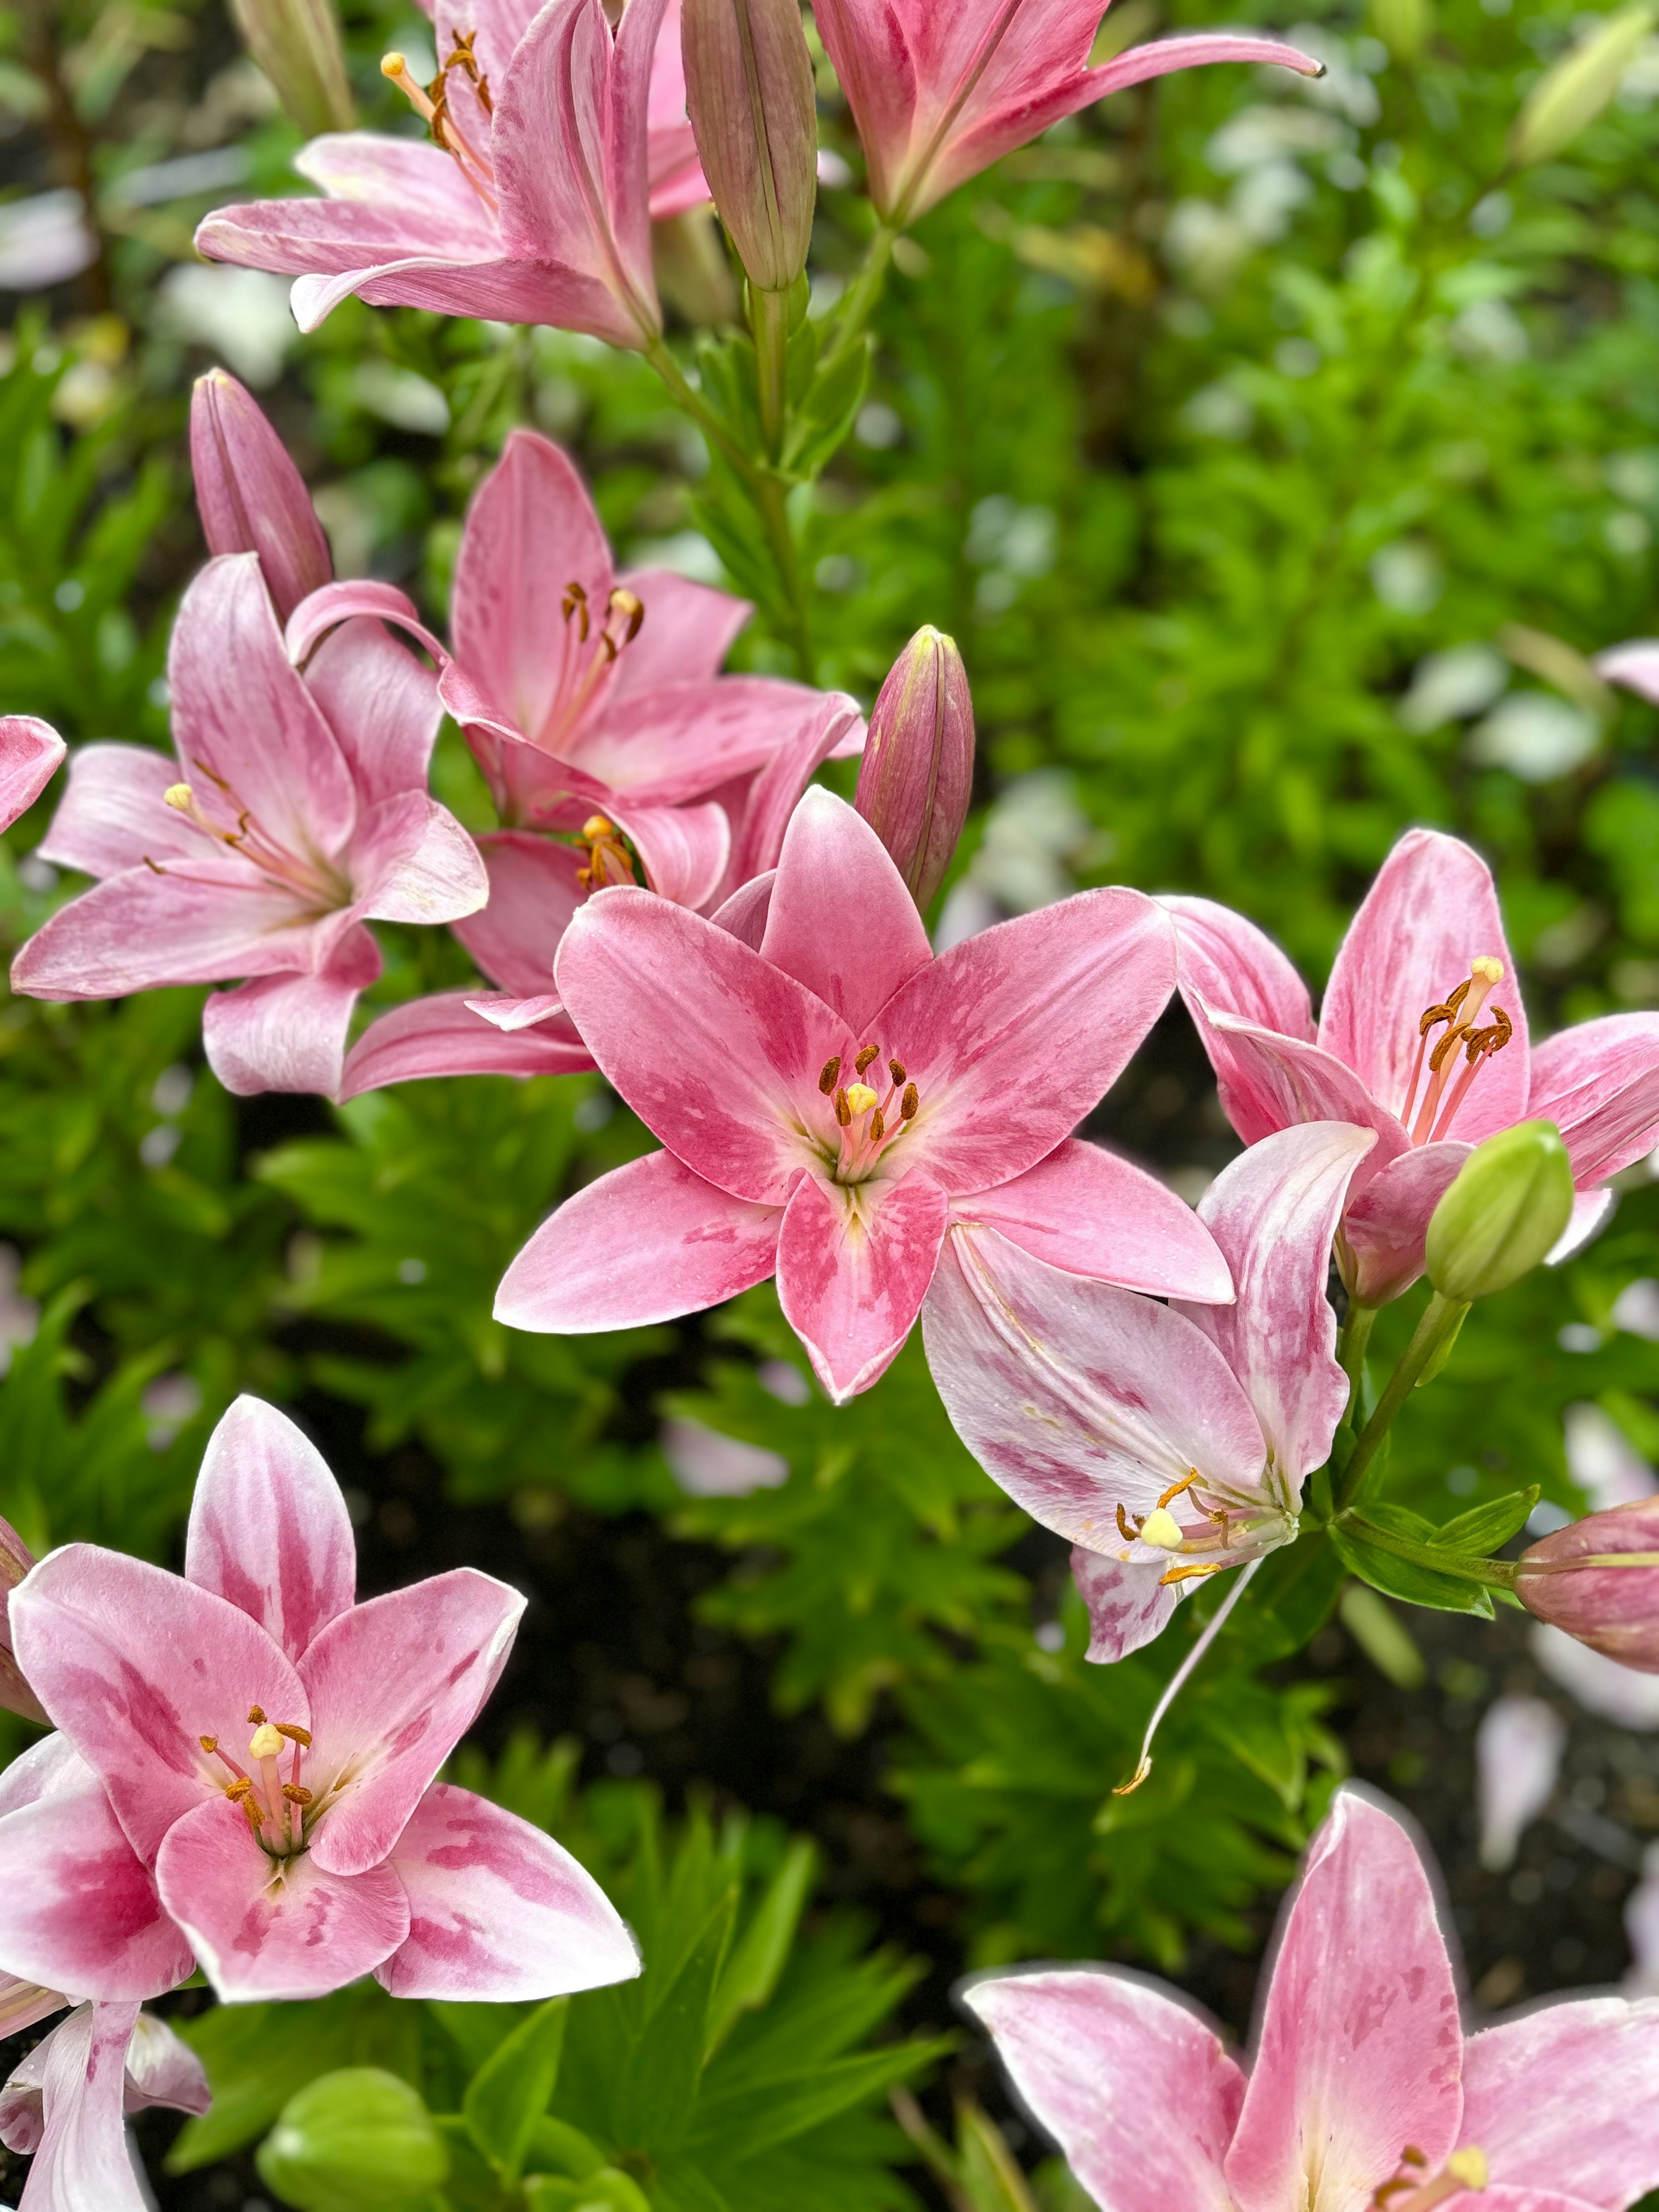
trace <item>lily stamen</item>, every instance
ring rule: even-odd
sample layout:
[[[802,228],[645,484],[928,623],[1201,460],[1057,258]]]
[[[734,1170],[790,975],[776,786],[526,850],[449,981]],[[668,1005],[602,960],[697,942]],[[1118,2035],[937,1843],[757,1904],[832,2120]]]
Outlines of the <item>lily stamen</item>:
[[[1504,979],[1504,964],[1492,956],[1480,955],[1471,961],[1469,975],[1448,994],[1444,1001],[1430,1006],[1419,1018],[1418,1048],[1399,1117],[1408,1126],[1413,1146],[1443,1138],[1470,1085],[1480,1060],[1502,1048],[1513,1033],[1513,1024],[1501,1008],[1492,1008],[1492,1027],[1481,1030],[1477,1025],[1492,993]],[[1469,1064],[1441,1113],[1442,1101],[1459,1045],[1469,1053]],[[1426,1056],[1429,1078],[1419,1103],[1417,1096]],[[1446,1031],[1430,1048],[1428,1040],[1433,1030],[1444,1024]]]

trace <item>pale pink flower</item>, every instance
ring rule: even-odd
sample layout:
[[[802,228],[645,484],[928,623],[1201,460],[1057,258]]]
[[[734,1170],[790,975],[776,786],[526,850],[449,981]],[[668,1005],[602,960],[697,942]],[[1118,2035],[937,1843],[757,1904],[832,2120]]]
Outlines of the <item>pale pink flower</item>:
[[[477,910],[488,895],[478,852],[451,813],[428,797],[424,780],[441,712],[434,678],[374,619],[338,625],[300,672],[289,660],[255,554],[215,558],[190,586],[175,625],[169,659],[176,763],[139,745],[95,743],[76,750],[67,792],[40,851],[46,860],[101,879],[55,915],[15,957],[13,988],[50,1000],[114,998],[166,985],[251,978],[207,1001],[203,1028],[209,1063],[230,1091],[335,1091],[348,1027],[358,992],[380,974],[380,956],[366,921],[445,922]]]
[[[1173,981],[1172,933],[1157,905],[1129,890],[1092,890],[987,932],[935,960],[913,899],[875,832],[845,803],[815,787],[793,813],[774,880],[740,896],[719,925],[637,889],[612,887],[591,901],[568,927],[555,968],[559,994],[600,1068],[666,1148],[590,1184],[555,1213],[514,1261],[498,1293],[497,1316],[511,1326],[562,1334],[636,1325],[706,1308],[776,1273],[782,1310],[837,1402],[868,1388],[893,1359],[917,1316],[952,1220],[977,1221],[1066,1268],[1185,1297],[1226,1299],[1231,1285],[1208,1232],[1171,1193],[1124,1162],[1068,1136],[1121,1071],[1164,1005]]]
[[[1142,1978],[1105,1967],[1024,1971],[973,1984],[965,2001],[988,2029],[1017,2093],[1095,2203],[1112,2212],[1362,2212],[1373,2204],[1415,2212],[1450,2203],[1462,2212],[1620,2212],[1659,2181],[1659,2002],[1598,1996],[1557,2001],[1467,2037],[1460,2025],[1457,1978],[1428,1874],[1402,1821],[1351,1787],[1340,1791],[1283,1917],[1251,2055],[1242,2067],[1194,2006]]]
[[[66,755],[64,742],[49,725],[31,716],[0,716],[0,831],[10,826],[40,795]]]
[[[352,1530],[339,1490],[319,1454],[281,1413],[244,1397],[210,1438],[190,1516],[184,1577],[100,1547],[74,1544],[47,1555],[12,1595],[10,1614],[18,1662],[58,1729],[0,1776],[0,1970],[42,1988],[134,2002],[175,1985],[198,1960],[222,2000],[317,1996],[372,1972],[393,1995],[489,2002],[538,1998],[628,1978],[639,1969],[628,1932],[592,1880],[540,1830],[434,1777],[491,1691],[509,1652],[525,1601],[519,1593],[469,1568],[356,1604]]]
[[[1475,1735],[1477,1800],[1480,1826],[1480,1863],[1490,1871],[1504,1871],[1513,1864],[1522,1832],[1547,1805],[1553,1796],[1567,1740],[1565,1725],[1553,1706],[1537,1698],[1508,1694],[1497,1698],[1484,1714]]]
[[[1612,1202],[1607,1181],[1653,1146],[1659,1127],[1659,1014],[1616,1015],[1582,1024],[1533,1048],[1490,869],[1466,843],[1437,832],[1414,829],[1396,842],[1337,953],[1316,1030],[1307,988],[1282,951],[1255,926],[1224,907],[1190,896],[1167,899],[1180,939],[1181,988],[1215,1069],[1224,1109],[1246,1144],[1298,1121],[1340,1119],[1375,1130],[1378,1141],[1355,1182],[1337,1251],[1350,1291],[1372,1306],[1398,1296],[1420,1274],[1428,1217],[1476,1142],[1525,1119],[1555,1122],[1568,1147],[1579,1198],[1558,1257],[1593,1235]]]
[[[159,2106],[199,2115],[211,2103],[208,2081],[200,2061],[169,2027],[131,2002],[93,2002],[80,2006],[22,2057],[0,2087],[0,2142],[33,2159],[20,2202],[20,2212],[145,2212],[152,2200],[139,2186],[125,2135],[125,2117]]]
[[[1091,1613],[1091,1659],[1111,1662],[1156,1637],[1197,1580],[1255,1559],[1295,1537],[1304,1480],[1327,1459],[1350,1387],[1335,1355],[1336,1318],[1325,1292],[1332,1239],[1348,1188],[1374,1140],[1369,1132],[1326,1121],[1270,1136],[1228,1166],[1207,1191],[1197,1212],[1230,1268],[1237,1294],[1233,1304],[1161,1304],[1104,1280],[1079,1281],[963,1209],[922,1312],[928,1362],[952,1425],[984,1468],[1036,1521],[1072,1540],[1073,1572]]]
[[[1095,0],[817,0],[813,15],[856,122],[868,164],[870,196],[885,219],[906,225],[963,182],[1066,117],[1121,88],[1188,66],[1213,62],[1279,64],[1312,77],[1323,74],[1323,65],[1296,48],[1246,33],[1214,33],[1177,37],[1130,49],[1098,69],[1087,65],[1103,14]]]
[[[615,29],[600,0],[555,0],[538,12],[522,0],[471,0],[460,18],[446,3],[435,15],[440,77],[428,91],[416,85],[397,56],[385,64],[429,125],[433,143],[358,131],[312,140],[295,165],[325,197],[256,203],[219,210],[199,226],[196,245],[208,258],[295,276],[294,313],[302,329],[313,329],[345,297],[516,323],[554,325],[641,349],[659,337],[662,324],[652,269],[651,216],[676,213],[707,197],[684,123],[684,85],[671,56],[657,58],[668,0],[626,0]]]

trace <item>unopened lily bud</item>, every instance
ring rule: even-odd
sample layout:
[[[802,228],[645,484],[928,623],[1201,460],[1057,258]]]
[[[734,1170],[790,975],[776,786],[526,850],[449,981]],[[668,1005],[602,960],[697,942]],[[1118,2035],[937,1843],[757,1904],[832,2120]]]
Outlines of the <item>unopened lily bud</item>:
[[[1510,150],[1516,163],[1524,166],[1553,159],[1612,101],[1632,62],[1654,27],[1655,9],[1640,3],[1601,19],[1590,18],[1592,27],[1544,76],[1530,93],[1513,129]]]
[[[1425,1250],[1427,1275],[1441,1296],[1462,1304],[1504,1289],[1541,1262],[1568,1226],[1575,1192],[1570,1158],[1557,1128],[1548,1121],[1532,1120],[1501,1132],[1476,1146],[1440,1200],[1429,1223]]]
[[[953,640],[927,625],[918,632],[893,665],[872,708],[856,793],[856,809],[876,831],[897,866],[919,908],[925,911],[944,878],[966,818],[972,788],[975,738],[972,703],[963,662]]]
[[[49,1724],[48,1716],[33,1692],[15,1658],[7,1611],[8,1594],[23,1580],[34,1564],[33,1556],[9,1523],[0,1518],[0,1707],[43,1724]]]
[[[191,399],[191,450],[197,500],[208,545],[213,555],[256,552],[279,618],[284,623],[301,599],[332,580],[329,546],[303,481],[270,422],[243,386],[222,369],[198,378]]]
[[[1659,1674],[1659,1498],[1646,1498],[1589,1515],[1533,1545],[1519,1560],[1515,1594],[1533,1614],[1627,1667]]]
[[[787,292],[805,268],[817,191],[817,118],[812,66],[797,0],[684,0],[682,46],[690,118],[704,174],[750,283],[763,292]]]
[[[418,2093],[406,2081],[378,2068],[351,2068],[324,2075],[291,2098],[257,2154],[258,2171],[267,2186],[285,2203],[307,2212],[369,2212],[423,2199],[446,2179],[449,2163],[447,2148]]]
[[[356,118],[345,64],[339,23],[332,0],[231,0],[231,13],[247,51],[276,91],[288,116],[307,137],[353,128]]]

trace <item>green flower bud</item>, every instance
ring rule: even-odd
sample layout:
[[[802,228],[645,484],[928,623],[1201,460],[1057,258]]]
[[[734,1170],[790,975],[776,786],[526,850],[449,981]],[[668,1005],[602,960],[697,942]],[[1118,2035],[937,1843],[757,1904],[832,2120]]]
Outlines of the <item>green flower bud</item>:
[[[1464,1304],[1504,1289],[1540,1263],[1564,1232],[1571,1215],[1574,1189],[1570,1157],[1556,1127],[1546,1121],[1533,1121],[1516,1125],[1477,1146],[1435,1209],[1426,1233],[1426,1273],[1434,1288],[1448,1299]]]
[[[1643,3],[1599,20],[1591,18],[1593,27],[1549,69],[1528,96],[1511,134],[1510,155],[1518,165],[1527,166],[1554,158],[1611,102],[1638,51],[1654,27],[1655,9]]]
[[[346,70],[339,23],[333,0],[229,0],[233,18],[252,58],[270,82],[290,119],[308,137],[353,128],[356,118]]]
[[[418,2092],[399,2077],[374,2067],[337,2069],[311,2082],[290,2100],[258,2153],[257,2166],[264,2183],[285,2203],[304,2212],[367,2212],[422,2203],[447,2179],[448,2152]]]

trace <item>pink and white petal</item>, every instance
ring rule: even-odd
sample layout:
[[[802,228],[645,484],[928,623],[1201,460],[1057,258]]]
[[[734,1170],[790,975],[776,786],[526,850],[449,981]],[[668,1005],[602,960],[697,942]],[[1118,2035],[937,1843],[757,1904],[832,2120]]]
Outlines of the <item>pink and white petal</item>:
[[[1049,1267],[988,1229],[953,1228],[922,1316],[928,1362],[953,1427],[983,1468],[1033,1518],[1087,1550],[1127,1558],[1115,1510],[1143,1515],[1194,1468],[1234,1493],[1249,1493],[1262,1481],[1267,1454],[1260,1425],[1243,1391],[1212,1342],[1182,1314],[1115,1286]]]
[[[161,1906],[155,1881],[125,1835],[102,1787],[94,1779],[76,1789],[55,1792],[0,1820],[0,1893],[7,1900],[0,1935],[0,1969],[32,1983],[107,2000],[139,2000],[160,1995],[189,1977],[193,1963],[187,1942]]]
[[[1224,2168],[1237,2212],[1283,2212],[1286,2204],[1359,2205],[1396,2169],[1403,2143],[1417,2147],[1432,2176],[1460,2139],[1462,2039],[1456,1986],[1428,1876],[1407,1829],[1379,1805],[1345,1787],[1310,1847],[1300,1883],[1283,1917],[1243,2106]]]
[[[754,614],[752,603],[664,568],[625,571],[617,580],[640,599],[646,611],[644,623],[619,662],[609,700],[613,703],[662,686],[705,681],[715,678],[731,647]],[[686,206],[700,204],[710,196],[696,165],[694,142],[691,165],[702,192]]]
[[[793,977],[839,1014],[860,1041],[890,998],[933,960],[932,947],[914,900],[876,831],[848,803],[819,787],[805,791],[789,821],[777,866],[761,956]]]
[[[212,2093],[204,2067],[194,2051],[158,2017],[141,2011],[136,2022],[126,2058],[124,2105],[126,2113],[158,2107],[199,2114],[210,2108]]]
[[[9,1611],[17,1656],[58,1729],[100,1778],[136,1851],[149,1864],[169,1826],[220,1788],[198,1739],[204,1735],[218,1737],[238,1759],[247,1739],[246,1712],[252,1703],[303,1728],[309,1717],[305,1690],[289,1660],[264,1631],[230,1601],[143,1561],[82,1543],[52,1552],[10,1595]]]
[[[125,2059],[138,2007],[124,2002],[79,2007],[30,2057],[39,2062],[42,2123],[37,2148],[20,2204],[29,2212],[145,2212],[150,2200],[134,2170],[126,2139],[124,2115]]]
[[[632,841],[644,863],[648,887],[659,896],[690,908],[701,908],[720,884],[727,870],[732,842],[731,823],[723,808],[716,804],[663,807],[624,805],[613,810],[613,817]]]
[[[509,1036],[563,1015],[562,1003],[556,994],[545,994],[526,999],[515,998],[508,994],[469,996],[465,1002],[470,1010]]]
[[[776,750],[751,779],[738,813],[727,803],[737,827],[730,875],[720,894],[727,897],[742,884],[776,867],[789,819],[817,769],[829,758],[848,757],[862,749],[866,727],[855,702],[845,694],[823,694],[784,734]],[[724,790],[713,795],[727,799]]]
[[[171,1826],[161,1847],[156,1872],[163,1902],[187,1934],[199,1963],[222,2002],[293,2001],[324,1996],[374,1970],[407,1939],[410,1906],[402,1884],[391,1865],[375,1863],[359,1873],[342,1874],[323,1866],[314,1848],[277,1861],[260,1847],[240,1805],[217,1795]]]
[[[402,225],[403,252],[428,251],[437,238],[481,253],[491,250],[498,241],[495,227],[453,156],[424,140],[356,131],[319,136],[301,149],[292,163],[297,173],[319,186],[331,201],[373,210]]]
[[[776,870],[770,870],[732,892],[710,916],[714,926],[724,929],[758,952],[763,942]]]
[[[295,856],[326,859],[339,852],[351,831],[359,805],[349,769],[327,721],[289,658],[255,553],[216,556],[187,589],[173,631],[168,659],[173,732],[183,771],[204,811],[229,833],[249,826],[261,842]]]
[[[1273,1132],[1311,1121],[1344,1121],[1376,1131],[1378,1141],[1366,1162],[1360,1185],[1408,1146],[1407,1133],[1393,1114],[1377,1103],[1350,1068],[1327,1050],[1225,1014],[1206,1011],[1207,1026],[1226,1059],[1226,1073],[1215,1050],[1211,1051],[1230,1120],[1250,1146]]]
[[[1251,1401],[1280,1475],[1296,1486],[1326,1459],[1349,1393],[1348,1377],[1335,1358],[1336,1319],[1327,1294],[1333,1238],[1354,1175],[1376,1141],[1373,1133],[1341,1122],[1318,1122],[1285,1130],[1264,1139],[1224,1169],[1201,1200],[1199,1212],[1231,1269],[1237,1296],[1231,1305],[1187,1305],[1179,1309],[1216,1344]]]
[[[651,1324],[708,1309],[772,1276],[775,1265],[782,1210],[732,1198],[662,1150],[611,1171],[577,1192],[541,1225],[512,1262],[497,1292],[494,1316],[507,1326],[544,1334],[573,1334]]]
[[[384,1860],[442,1764],[493,1688],[509,1653],[526,1602],[521,1593],[477,1570],[463,1567],[359,1604],[324,1627],[299,1664],[311,1705],[313,1747],[306,1765],[309,1785],[319,1797],[337,1788],[342,1792],[313,1831],[308,1856],[331,1875],[358,1875]]]
[[[406,791],[379,801],[361,817],[348,854],[360,910],[369,919],[430,926],[460,920],[481,909],[489,899],[489,882],[477,845],[453,814],[422,791]]]
[[[0,716],[0,831],[9,827],[39,799],[67,754],[64,742],[49,725],[33,717],[17,715]]]
[[[448,654],[441,641],[420,620],[412,600],[395,585],[371,579],[352,579],[331,581],[313,591],[295,607],[284,628],[284,647],[295,666],[303,668],[323,641],[337,627],[362,621],[374,624],[391,623],[431,655],[441,671],[448,664]]]
[[[1223,2161],[1244,2093],[1243,2076],[1208,2022],[1176,1998],[1121,1970],[1073,1968],[1018,1972],[981,1979],[965,1990],[963,2001],[988,2028],[1020,2102],[1059,2147],[1073,2176],[1109,2212],[1227,2212]]]
[[[1516,1118],[1543,1118],[1556,1123],[1569,1149],[1576,1182],[1582,1188],[1600,1183],[1639,1158],[1659,1141],[1659,1014],[1638,1012],[1610,1016],[1577,1024],[1544,1042],[1533,1054],[1531,1091]],[[1486,1079],[1484,1069],[1475,1087]]]
[[[611,1083],[659,1138],[696,1172],[737,1197],[769,1206],[782,1204],[803,1164],[800,1129],[822,1133],[826,1146],[840,1135],[817,1079],[832,1058],[850,1064],[860,1042],[823,1001],[725,931],[642,889],[612,886],[591,899],[569,924],[555,963],[556,986],[580,1032]]]
[[[95,1780],[93,1771],[61,1733],[57,1731],[34,1743],[0,1770],[0,1817],[57,1792],[81,1789]]]
[[[69,2005],[71,2000],[64,1994],[9,1977],[0,1975],[0,2037],[11,2038]],[[14,2150],[25,2151],[34,2148],[34,2142],[13,2140],[17,2115],[15,2105],[9,2094],[11,2081],[0,2086],[0,2142]]]
[[[918,1317],[938,1265],[949,1226],[949,1201],[944,1190],[922,1171],[913,1170],[895,1182],[876,1178],[860,1185],[830,1187],[811,1174],[801,1176],[784,1212],[777,1247],[778,1297],[784,1316],[803,1342],[817,1377],[835,1404],[842,1404],[872,1386],[896,1357]]]
[[[359,616],[331,629],[312,653],[303,679],[326,719],[352,774],[361,803],[368,807],[405,791],[424,790],[430,757],[441,717],[436,679],[404,646],[391,636],[380,622]]]
[[[574,738],[568,748],[570,759],[587,773],[643,804],[673,805],[710,794],[722,783],[763,767],[801,731],[815,729],[822,719],[824,695],[781,679],[751,675],[666,682],[648,690],[635,688],[620,700],[613,690],[602,714]],[[625,670],[635,647],[629,647],[617,665]]]
[[[1427,1221],[1473,1147],[1455,1140],[1444,1140],[1401,1152],[1366,1182],[1348,1206],[1342,1221],[1342,1236],[1347,1249],[1343,1266],[1351,1294],[1367,1306],[1379,1306],[1403,1294],[1423,1272]]]
[[[117,998],[168,985],[213,981],[244,975],[308,969],[313,965],[313,921],[294,893],[275,887],[246,860],[192,857],[133,869],[109,878],[58,910],[21,948],[12,963],[12,988],[20,993],[55,1000]]]
[[[352,929],[331,965],[320,973],[262,977],[210,997],[203,1010],[203,1042],[210,1066],[224,1089],[239,1097],[275,1092],[332,1097],[340,1087],[350,1021],[360,992],[379,976],[379,950],[366,930]]]
[[[484,262],[501,253],[500,236],[452,157],[422,142],[407,139],[376,139],[366,133],[313,143],[299,158],[317,170],[328,160],[337,188],[325,198],[288,198],[229,205],[210,213],[194,234],[197,250],[207,258],[293,275],[362,271],[446,249],[456,263]]]
[[[1622,685],[1652,702],[1659,703],[1659,639],[1632,640],[1595,655],[1593,665],[1604,681]]]
[[[1203,1303],[1229,1303],[1234,1295],[1231,1276],[1212,1236],[1191,1207],[1153,1176],[1097,1145],[1069,1138],[1036,1167],[994,1189],[952,1200],[955,1222],[989,1227],[1048,1265],[1157,1296]]]
[[[508,830],[486,834],[477,842],[489,878],[489,900],[483,908],[461,919],[454,930],[483,974],[505,991],[526,998],[551,988],[554,957],[568,925],[586,896],[576,876],[583,859],[580,849],[530,831]]]
[[[1194,896],[1167,896],[1159,900],[1176,922],[1180,985],[1184,995],[1193,992],[1206,1006],[1309,1043],[1316,1040],[1310,994],[1297,969],[1277,944],[1254,924],[1222,904]]]
[[[178,783],[180,772],[174,759],[147,746],[110,742],[78,746],[70,760],[67,786],[38,854],[50,863],[102,878],[144,866],[145,861],[204,857],[212,849],[177,811],[165,805],[164,792]]]
[[[1568,1225],[1546,1257],[1546,1264],[1556,1266],[1576,1255],[1595,1239],[1609,1221],[1616,1202],[1616,1194],[1609,1188],[1576,1193]]]
[[[617,344],[639,346],[639,327],[618,306],[612,290],[600,281],[510,253],[488,258],[426,253],[346,270],[335,276],[300,275],[291,289],[290,308],[301,331],[313,331],[345,299],[355,295],[374,306],[403,306],[459,317],[555,326],[585,332]],[[275,260],[229,252],[219,242],[212,249],[213,258],[244,260],[252,266],[274,267]],[[341,204],[291,202],[273,204],[283,207]],[[229,212],[217,222],[221,231],[229,231]]]
[[[286,1415],[257,1398],[244,1395],[222,1416],[209,1440],[191,1507],[184,1571],[188,1580],[223,1597],[257,1621],[292,1660],[296,1662],[326,1623],[350,1607],[355,1597],[356,1547],[351,1523],[339,1486],[314,1443]]]
[[[432,995],[395,1008],[370,1024],[346,1057],[336,1097],[342,1101],[401,1082],[462,1074],[501,1074],[522,1079],[589,1071],[594,1066],[591,1055],[568,1023],[506,1034],[471,1010],[467,992]]]
[[[1460,840],[1433,830],[1413,830],[1397,842],[1357,913],[1336,957],[1321,1015],[1318,1042],[1354,1072],[1382,1108],[1404,1119],[1412,1074],[1421,1046],[1420,1018],[1468,979],[1476,957],[1494,957],[1503,964],[1504,976],[1487,1007],[1501,1005],[1515,1027],[1510,1044],[1485,1064],[1455,1119],[1455,1134],[1472,1143],[1524,1117],[1529,1074],[1527,1024],[1491,871],[1478,854]]]
[[[1174,926],[1160,908],[1139,892],[1115,888],[1086,891],[1005,923],[953,946],[905,983],[882,1011],[878,1042],[905,1065],[920,1093],[920,1112],[903,1141],[929,1173],[953,1193],[993,1188],[1035,1166],[1067,1137],[1119,1075],[1170,996],[1176,976]]]
[[[1472,2037],[1464,2050],[1462,2140],[1485,2150],[1493,2184],[1566,2194],[1610,2212],[1620,2212],[1659,2183],[1659,2145],[1651,2120],[1659,2096],[1659,2000],[1598,1997],[1549,2004]]]
[[[390,1862],[410,1900],[410,1932],[403,1945],[375,1972],[394,1997],[507,2002],[538,2000],[632,1979],[641,1971],[639,1954],[625,1924],[591,1875],[551,1838],[526,1820],[463,1789],[436,1784],[421,1801],[393,1850]]]
[[[1070,1555],[1073,1577],[1088,1612],[1091,1638],[1085,1657],[1094,1664],[1112,1663],[1154,1640],[1165,1627],[1191,1583],[1167,1583],[1163,1578],[1167,1571],[1162,1564],[1140,1563],[1105,1556],[1076,1545]]]
[[[454,578],[451,616],[456,659],[471,680],[522,734],[533,739],[548,721],[574,644],[574,634],[562,609],[568,586],[580,585],[597,617],[606,605],[612,582],[611,554],[590,495],[575,466],[562,449],[538,433],[520,428],[510,433],[501,459],[484,479],[468,508]]]

